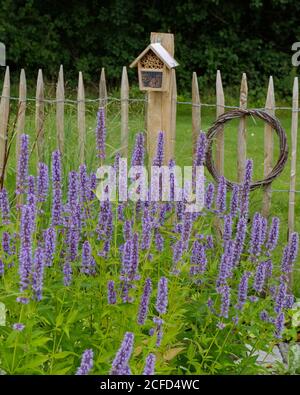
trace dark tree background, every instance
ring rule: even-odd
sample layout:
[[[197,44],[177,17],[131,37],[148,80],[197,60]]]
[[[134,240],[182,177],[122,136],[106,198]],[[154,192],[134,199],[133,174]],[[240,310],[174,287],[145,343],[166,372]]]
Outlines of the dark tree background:
[[[83,70],[85,81],[98,81],[100,66],[105,66],[110,86],[119,85],[122,66],[129,64],[148,43],[151,31],[174,32],[176,41],[176,58],[180,63],[178,70],[178,82],[181,90],[190,90],[191,71],[196,71],[200,78],[200,86],[214,85],[216,69],[221,69],[224,82],[228,86],[238,85],[243,71],[247,72],[252,92],[262,86],[270,75],[275,76],[278,81],[275,89],[283,95],[291,90],[291,78],[298,70],[291,65],[291,46],[293,42],[300,41],[300,2],[292,0],[229,0],[225,1],[215,0],[134,0],[73,1],[43,0],[0,0],[0,40],[7,45],[7,62],[13,71],[25,67],[28,78],[36,78],[37,68],[43,68],[47,78],[54,80],[57,76],[59,65],[63,63],[67,79],[75,84],[78,70]]]

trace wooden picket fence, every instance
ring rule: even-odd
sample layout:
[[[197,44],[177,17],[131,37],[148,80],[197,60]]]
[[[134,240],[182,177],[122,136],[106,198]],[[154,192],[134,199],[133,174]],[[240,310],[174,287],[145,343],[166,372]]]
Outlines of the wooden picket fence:
[[[293,231],[295,226],[295,211],[297,140],[299,105],[298,77],[294,81],[293,89],[290,158],[291,158],[289,198],[288,225],[289,233]],[[7,139],[10,105],[10,74],[8,66],[5,73],[0,105],[0,174],[3,180],[6,159]],[[44,84],[42,70],[38,70],[35,103],[35,126],[38,160],[44,160],[44,129],[45,111]],[[59,71],[56,89],[56,99],[53,101],[56,107],[56,134],[57,146],[63,154],[65,145],[64,132],[64,117],[66,100],[65,96],[63,67],[61,66]],[[79,154],[80,163],[83,163],[85,159],[84,155],[86,138],[86,104],[84,83],[82,72],[79,72],[77,95],[77,119]],[[122,73],[120,94],[121,112],[121,134],[120,138],[121,154],[126,156],[128,147],[129,93],[129,85],[126,67],[123,67]],[[19,136],[24,133],[27,98],[26,78],[24,69],[22,69],[20,75],[18,103],[18,111],[16,125],[16,155],[19,156]],[[193,151],[195,151],[197,137],[201,127],[201,107],[206,104],[201,103],[198,85],[197,75],[193,72],[192,79],[192,102],[186,104],[192,105],[192,131]],[[240,182],[244,174],[247,148],[246,129],[246,119],[241,119],[238,130],[237,159],[237,177]],[[264,177],[272,170],[273,157],[273,129],[266,123],[264,131]],[[225,112],[226,107],[220,71],[218,69],[216,77],[216,118]],[[220,132],[216,140],[216,156],[215,160],[216,168],[222,175],[224,171],[224,133]],[[99,106],[106,108],[108,100],[105,71],[102,67],[99,85]],[[275,115],[275,100],[273,80],[270,76],[265,108],[270,114]],[[248,92],[246,73],[242,77],[240,92],[240,108],[246,109]],[[264,189],[263,206],[262,211],[265,216],[269,215],[272,193],[270,185]],[[178,93],[174,91],[173,94],[175,101]]]

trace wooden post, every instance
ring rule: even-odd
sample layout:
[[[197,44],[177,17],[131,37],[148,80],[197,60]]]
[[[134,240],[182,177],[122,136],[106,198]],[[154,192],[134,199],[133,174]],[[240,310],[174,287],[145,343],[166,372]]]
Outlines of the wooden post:
[[[127,69],[124,65],[122,72],[121,87],[121,154],[123,157],[127,157],[128,151],[128,121],[129,99],[129,85],[128,80]]]
[[[224,173],[224,128],[220,128],[220,132],[219,132],[217,137],[216,138],[216,168],[219,174],[223,175]],[[218,117],[224,113],[224,108],[225,102],[221,76],[220,70],[217,70],[216,83],[216,116]]]
[[[264,178],[271,172],[273,165],[273,131],[272,127],[268,124],[266,124],[264,130]],[[275,116],[275,100],[273,80],[272,76],[270,76],[269,81],[267,96],[265,107],[267,112],[271,115]],[[271,201],[271,185],[269,185],[264,188],[263,204],[262,211],[263,216],[268,217],[270,211]]]
[[[237,159],[238,182],[242,184],[244,177],[245,167],[247,151],[246,150],[246,116],[240,119],[238,132],[238,136]],[[245,73],[243,73],[242,78],[240,92],[240,109],[247,109],[247,97],[248,93],[247,78]]]
[[[1,99],[0,104],[0,183],[1,181],[0,189],[2,188],[5,175],[5,166],[6,156],[7,142],[8,124],[9,116],[10,94],[10,73],[8,65],[6,68],[3,86]]]
[[[103,68],[102,67],[101,72],[99,86],[99,107],[104,107],[105,109],[105,117],[107,114],[107,89],[106,82],[105,69]]]
[[[16,162],[17,164],[19,159],[20,143],[20,136],[24,133],[25,127],[26,102],[27,92],[26,78],[25,71],[24,69],[21,69],[19,87],[19,98],[18,111],[16,129]]]
[[[196,151],[197,141],[198,136],[201,129],[201,116],[200,97],[198,85],[198,81],[196,72],[193,72],[192,81],[192,132],[193,156],[194,156]]]
[[[78,125],[79,141],[78,139],[79,145],[79,154],[80,164],[83,164],[85,159],[85,136],[86,132],[85,119],[85,94],[83,80],[82,72],[79,72],[78,89],[78,93],[77,97],[78,103],[77,109],[78,113],[77,118]]]
[[[64,148],[64,82],[63,67],[61,64],[59,72],[57,85],[56,90],[56,128],[57,144],[59,151],[60,149],[61,154],[63,154]]]
[[[42,70],[40,68],[38,74],[36,92],[36,107],[35,120],[35,124],[37,143],[37,147],[38,161],[40,162],[44,161],[44,86]]]
[[[170,82],[170,86],[169,91],[163,92],[149,91],[148,94],[147,123],[147,145],[150,162],[151,164],[155,155],[158,131],[163,131],[165,139],[165,154],[164,159],[166,165],[174,154],[174,147],[176,128],[175,129],[176,124],[174,120],[170,118],[175,115],[174,106],[174,101],[172,98],[172,93],[174,97],[175,91],[174,85],[176,81],[175,69]],[[171,56],[174,56],[174,38],[173,34],[165,33],[151,33],[150,39],[152,44],[158,42],[169,52]]]
[[[170,155],[171,159],[175,159],[175,153],[176,133],[176,124],[177,104],[177,91],[176,74],[174,69],[172,69],[171,72],[171,138]]]
[[[288,231],[289,235],[294,231],[295,213],[295,200],[296,178],[297,151],[297,138],[298,122],[299,100],[299,94],[298,77],[295,77],[293,87],[293,99],[292,106],[293,112],[292,112],[291,135],[291,159],[290,182],[289,202],[288,223]]]

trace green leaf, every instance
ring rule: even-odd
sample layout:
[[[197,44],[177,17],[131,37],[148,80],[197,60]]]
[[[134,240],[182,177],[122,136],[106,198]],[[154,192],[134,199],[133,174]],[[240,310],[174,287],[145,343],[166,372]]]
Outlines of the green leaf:
[[[56,327],[59,328],[62,324],[64,320],[64,315],[61,313],[59,313],[56,318]]]
[[[61,359],[65,358],[70,355],[78,356],[77,355],[77,354],[71,351],[64,351],[57,353],[53,355],[53,358],[56,359]]]
[[[49,355],[43,355],[41,354],[39,355],[25,364],[23,368],[25,372],[26,370],[28,374],[31,368],[32,369],[36,368],[44,363],[49,359]]]

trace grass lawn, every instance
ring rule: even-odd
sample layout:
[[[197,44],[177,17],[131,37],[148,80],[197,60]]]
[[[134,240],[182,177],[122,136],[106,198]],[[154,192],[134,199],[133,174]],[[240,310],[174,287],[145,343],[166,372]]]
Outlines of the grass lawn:
[[[191,109],[190,105],[178,104],[177,111],[176,152],[176,161],[179,166],[191,165],[192,139]],[[69,170],[78,168],[79,162],[77,136],[77,109],[75,104],[65,104],[65,150],[63,158],[64,174],[66,178]],[[248,118],[247,122],[248,140],[247,150],[249,158],[253,158],[255,179],[263,178],[264,142],[264,125],[261,120]],[[120,102],[109,102],[107,113],[107,143],[108,163],[113,161],[114,155],[120,147]],[[225,127],[225,176],[236,181],[236,161],[238,121],[232,121]],[[97,163],[94,133],[96,121],[97,105],[93,103],[86,103],[86,128],[87,132],[86,155],[86,163],[90,172],[97,169]],[[54,104],[45,104],[45,161],[50,166],[51,153],[56,147],[55,108]],[[288,205],[288,192],[274,192],[272,196],[271,214],[280,217],[281,223],[281,242],[285,241],[287,233]],[[129,113],[129,150],[131,150],[136,132],[144,130],[144,103],[138,102],[131,102]],[[13,141],[7,171],[6,186],[12,194],[15,187],[15,177],[16,169],[14,141]],[[34,144],[35,125],[35,104],[31,102],[27,108],[25,132],[31,136],[31,144]],[[286,166],[279,178],[272,184],[273,189],[289,190],[290,156]],[[202,129],[207,131],[215,119],[215,108],[209,107],[202,107]],[[283,126],[287,134],[290,147],[291,110],[278,110],[276,114]],[[251,208],[252,212],[261,210],[263,194],[261,190],[252,191]],[[296,231],[300,232],[300,194],[296,193]],[[12,102],[12,113],[10,117],[10,134],[14,129],[16,106],[16,102]],[[30,161],[32,174],[35,174],[36,149],[32,149],[32,157]],[[300,190],[300,160],[297,164],[297,181],[296,190]],[[278,153],[278,140],[275,135],[275,146],[274,159],[276,160]],[[255,106],[250,103],[249,108],[262,107],[261,104]],[[296,267],[296,278],[300,269],[299,263]],[[298,152],[300,152],[300,143],[298,138]],[[208,102],[213,103],[213,99]]]

